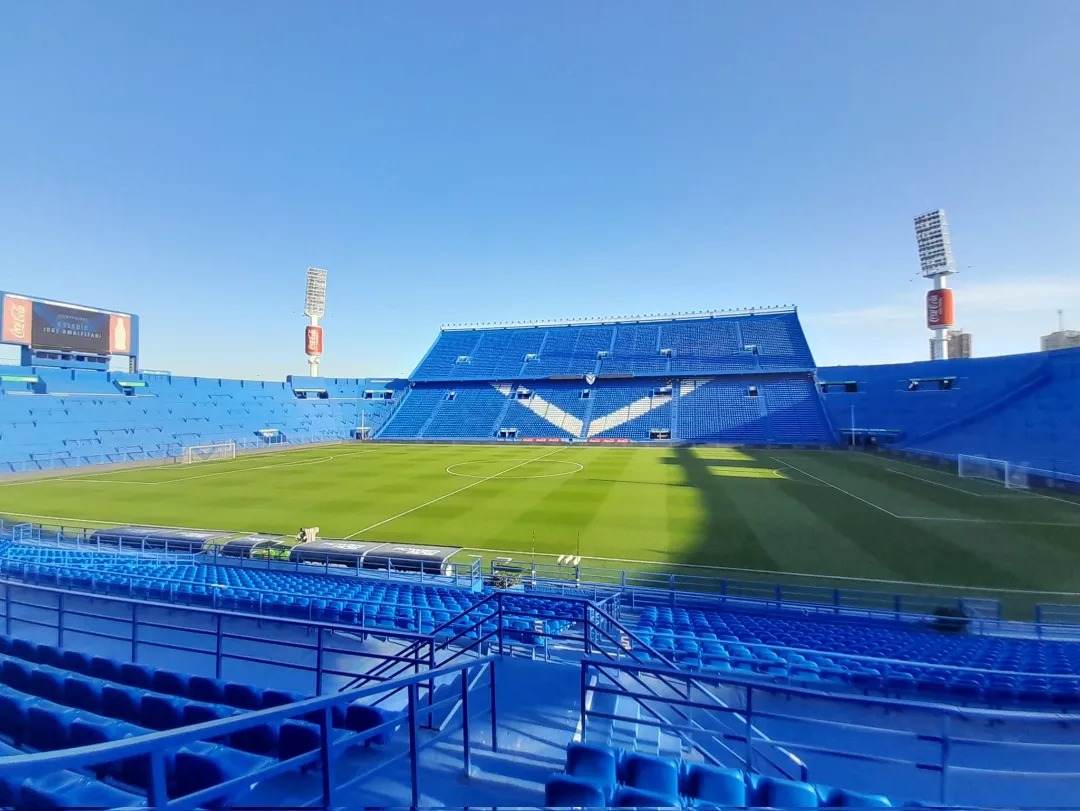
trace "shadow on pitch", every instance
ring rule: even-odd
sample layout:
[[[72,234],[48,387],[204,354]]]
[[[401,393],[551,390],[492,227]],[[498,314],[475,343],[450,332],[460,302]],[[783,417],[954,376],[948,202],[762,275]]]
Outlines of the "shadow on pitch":
[[[778,562],[771,557],[759,543],[754,528],[740,507],[740,499],[760,497],[760,488],[754,486],[764,482],[775,487],[776,479],[719,475],[712,468],[730,471],[734,468],[761,469],[763,461],[752,456],[746,459],[714,458],[703,457],[688,447],[673,447],[671,456],[663,460],[668,464],[678,465],[685,477],[682,486],[696,489],[703,518],[697,537],[672,558],[672,562],[696,565],[779,570]]]

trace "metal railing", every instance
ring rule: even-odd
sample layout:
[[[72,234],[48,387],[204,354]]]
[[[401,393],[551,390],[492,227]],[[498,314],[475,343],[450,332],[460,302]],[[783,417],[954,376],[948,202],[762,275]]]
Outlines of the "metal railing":
[[[1001,619],[1001,604],[997,599],[896,593],[848,588],[839,588],[643,570],[622,570],[614,568],[575,566],[534,562],[519,564],[503,559],[493,559],[490,564],[490,575],[514,579],[532,590],[581,594],[595,598],[616,591],[624,593],[631,607],[662,605],[674,607],[733,602],[854,616],[902,619],[907,616],[926,617],[942,607],[963,609],[976,619],[997,620]]]
[[[408,697],[404,719],[396,718],[364,732],[366,736],[394,732],[403,720],[409,735],[408,751],[398,756],[410,758],[412,807],[419,807],[421,789],[418,765],[420,752],[457,734],[458,726],[433,733],[422,742],[419,738],[421,714],[442,708],[460,708],[462,737],[462,763],[465,775],[472,771],[471,696],[476,690],[476,672],[487,673],[491,695],[496,691],[496,657],[485,657],[429,673],[401,678],[394,682],[311,699],[164,732],[78,748],[0,758],[0,779],[24,780],[62,770],[77,770],[134,758],[147,758],[149,767],[147,807],[161,811],[181,811],[224,799],[276,775],[318,764],[321,774],[321,807],[336,807],[335,795],[343,788],[339,776],[352,783],[367,777],[353,772],[341,776],[335,758],[352,744],[349,738],[339,739],[334,735],[332,710],[359,701],[376,698],[390,691],[405,691]],[[321,741],[318,749],[264,766],[258,770],[178,798],[170,799],[166,789],[166,755],[190,743],[223,737],[269,723],[277,723],[318,715]],[[460,678],[460,698],[453,696],[426,704],[420,696],[420,684],[430,678]],[[497,705],[494,701],[486,711],[491,721],[491,751],[498,751]],[[381,762],[381,769],[393,760]]]
[[[780,750],[809,765],[804,780],[813,779],[815,761],[825,757],[850,761],[852,774],[873,764],[899,769],[905,785],[916,774],[934,774],[933,796],[921,797],[943,804],[971,802],[958,794],[955,785],[960,777],[969,783],[1002,771],[989,764],[1006,764],[1023,778],[1061,781],[1063,796],[1080,797],[1080,776],[1074,767],[1080,758],[1080,741],[1059,742],[1062,717],[1044,713],[988,710],[862,696],[842,695],[805,688],[743,679],[731,674],[690,674],[655,665],[585,659],[582,663],[582,729],[591,718],[630,722],[682,734],[722,751],[729,765],[755,772],[766,772],[777,767],[774,753]],[[612,694],[652,706],[663,720],[593,710],[590,695]],[[654,691],[638,692],[624,682],[628,674],[643,679],[662,678],[687,685],[678,695],[657,696]],[[1030,795],[1003,799],[1002,806],[1032,807]],[[957,758],[958,749],[969,746],[980,754],[977,760]],[[709,695],[695,698],[690,682],[709,687]],[[693,725],[680,720],[677,711],[694,717]],[[765,734],[771,726],[780,731],[779,735]],[[906,714],[911,724],[894,720]],[[881,724],[872,723],[880,714]]]
[[[128,566],[124,555],[115,555],[111,563],[91,567],[44,563],[16,558],[0,558],[0,575],[28,585],[41,585],[68,592],[124,598],[170,605],[228,610],[272,619],[289,618],[315,623],[324,622],[319,601],[343,603],[342,613],[353,612],[355,623],[339,623],[356,631],[387,632],[418,630],[423,606],[391,603],[380,600],[340,598],[320,598],[309,593],[278,591],[247,586],[200,583],[163,577],[158,574],[141,574],[110,566]],[[76,567],[88,575],[84,583],[77,582],[72,572]],[[249,593],[249,597],[239,597],[225,590],[232,587]],[[387,612],[393,610],[392,618]]]
[[[204,662],[218,679],[231,664],[260,665],[273,669],[283,667],[295,673],[310,674],[312,683],[304,690],[319,695],[335,686],[331,680],[355,678],[359,663],[373,671],[388,664],[404,666],[397,675],[426,669],[430,660],[427,650],[432,640],[427,636],[402,630],[380,630],[379,636],[401,643],[404,649],[395,653],[356,648],[334,640],[348,638],[348,634],[370,633],[370,629],[331,623],[319,623],[277,616],[271,618],[191,606],[182,606],[179,618],[175,618],[175,608],[118,596],[102,596],[73,593],[65,589],[0,581],[0,600],[4,633],[10,636],[24,634],[40,639],[45,634],[59,647],[86,642],[118,651],[127,662],[143,662],[157,650],[187,653],[190,666]],[[327,664],[338,659],[352,667]],[[374,682],[386,680],[377,675],[367,680]]]
[[[1045,680],[1051,684],[1072,685],[1080,678],[1076,673],[1055,673],[973,667],[959,664],[940,664],[917,659],[900,659],[883,656],[850,654],[808,647],[804,648],[726,640],[723,645],[743,647],[749,651],[750,655],[725,654],[719,658],[733,669],[741,672],[744,678],[757,679],[779,684],[801,682],[819,675],[826,669],[810,663],[754,653],[807,657],[826,657],[834,663],[834,669],[849,670],[856,677],[850,681],[835,679],[829,681],[829,689],[836,692],[855,691],[865,694],[871,692],[900,695],[905,690],[917,689],[919,681],[899,678],[889,681],[891,671],[903,672],[914,668],[943,677],[969,676],[975,679],[990,677]],[[672,650],[666,645],[658,646],[654,637],[653,646],[666,654],[665,661],[674,660],[690,672],[717,673],[706,665],[688,663],[683,659],[689,652],[678,648],[680,642],[701,645],[694,636],[666,636],[672,643]],[[866,679],[857,676],[868,670],[878,671],[879,679],[870,674]],[[1055,706],[1054,710],[1061,711],[1062,706]],[[963,696],[956,693],[957,700]]]
[[[395,558],[368,554],[349,565],[338,562],[329,554],[321,561],[306,560],[300,561],[273,559],[269,557],[243,557],[223,554],[220,543],[176,539],[152,536],[133,538],[99,529],[78,526],[24,522],[12,523],[0,518],[0,538],[10,538],[16,542],[76,551],[144,553],[148,558],[159,560],[200,562],[209,565],[225,565],[243,568],[312,574],[318,573],[345,576],[354,575],[385,580],[405,579],[409,582],[431,583],[475,590],[483,585],[483,566],[480,558],[475,556],[467,562],[415,561],[415,569]]]

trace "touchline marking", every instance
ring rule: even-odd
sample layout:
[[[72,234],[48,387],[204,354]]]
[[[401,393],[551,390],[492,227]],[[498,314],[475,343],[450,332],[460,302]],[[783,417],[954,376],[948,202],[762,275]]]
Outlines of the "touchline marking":
[[[345,536],[345,540],[351,539],[359,535],[370,531],[414,512],[472,488],[536,461],[546,458],[564,449],[558,448],[548,453],[516,464],[504,470],[490,476],[479,479],[458,489],[421,504],[350,534]]]
[[[798,467],[776,457],[772,456],[773,461],[777,462],[778,464],[785,465],[791,469],[803,474],[844,494],[895,518],[900,518],[902,517],[878,505],[852,493],[838,486],[805,471]]]
[[[115,479],[91,478],[91,474],[80,474],[62,477],[46,477],[38,479],[29,479],[6,483],[0,483],[1,487],[9,487],[58,481],[73,483],[99,483],[144,486],[155,486],[225,475],[229,475],[259,470],[319,464],[350,456],[374,453],[373,449],[323,457],[265,465],[232,468],[228,470],[154,481],[146,481]],[[157,470],[162,468],[155,466],[146,469]]]

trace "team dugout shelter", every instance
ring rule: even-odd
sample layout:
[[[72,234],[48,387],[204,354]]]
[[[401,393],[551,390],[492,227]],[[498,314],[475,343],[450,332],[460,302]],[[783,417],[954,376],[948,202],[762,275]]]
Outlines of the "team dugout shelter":
[[[298,544],[292,547],[289,558],[293,562],[328,564],[359,568],[416,572],[428,574],[452,575],[453,571],[450,560],[463,549],[459,547],[452,547],[325,539]]]

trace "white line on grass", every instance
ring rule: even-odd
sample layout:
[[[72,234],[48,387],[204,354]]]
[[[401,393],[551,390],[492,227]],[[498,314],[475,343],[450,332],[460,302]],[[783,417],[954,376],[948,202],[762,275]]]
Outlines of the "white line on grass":
[[[1047,494],[1037,490],[1023,489],[1017,489],[1010,493],[1004,493],[1000,495],[980,494],[960,489],[961,492],[968,492],[972,495],[989,498],[1008,498],[1037,497],[1055,501],[1076,507],[1080,507],[1080,501],[1073,500]],[[889,458],[889,462],[903,464],[927,472],[940,472],[935,468],[931,468],[899,458]],[[925,481],[944,486],[949,486],[934,480],[925,479]],[[868,460],[875,457],[864,454],[858,455]],[[953,475],[941,470],[944,475]],[[892,472],[901,473],[894,470]]]
[[[894,518],[902,518],[902,517],[881,506],[841,488],[834,484],[807,472],[798,467],[773,456],[772,459],[779,464],[785,465],[791,469],[803,474],[844,494],[878,510]]]
[[[1014,498],[1021,497],[1022,493],[1002,493],[998,494],[980,493],[936,480],[923,477],[892,468],[883,468],[888,472],[930,484],[936,486],[962,493],[977,498]]]
[[[916,516],[896,516],[899,518],[907,520],[971,523],[1008,525],[1075,528],[1080,529],[1080,524],[1076,523],[1029,521],[1025,520],[1008,520],[983,518]]]
[[[1027,526],[1040,526],[1074,528],[1080,528],[1080,524],[1069,523],[1027,521],[1017,521],[983,518],[951,517],[899,515],[825,480],[806,472],[795,466],[789,464],[790,468],[810,477],[846,495],[900,520],[932,521]],[[779,462],[783,461],[774,457],[770,457]]]
[[[1080,502],[1075,501],[1031,490],[1026,490],[1022,492],[1025,492],[1036,497],[1043,498],[1070,505],[1074,507],[1080,507]]]
[[[486,482],[504,475],[524,466],[548,457],[564,449],[559,448],[546,454],[520,462],[504,470],[490,476],[479,479],[458,489],[423,503],[348,535],[343,539],[347,540],[386,524],[450,497],[470,489]]]

